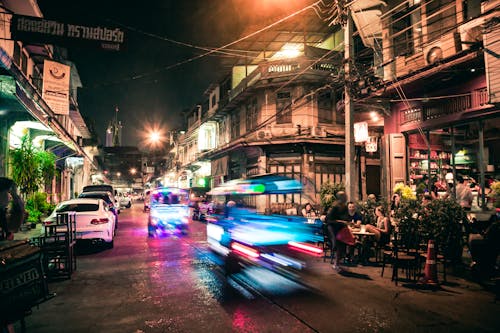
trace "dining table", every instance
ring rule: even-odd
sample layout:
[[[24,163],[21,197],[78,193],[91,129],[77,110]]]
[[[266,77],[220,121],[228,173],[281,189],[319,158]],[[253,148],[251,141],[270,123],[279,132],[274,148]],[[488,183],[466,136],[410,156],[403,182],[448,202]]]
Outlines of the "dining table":
[[[370,251],[370,245],[374,238],[376,233],[365,231],[364,228],[351,228],[351,231],[358,240],[360,242],[360,246],[358,248],[358,262],[362,264],[362,265],[366,265],[369,261]]]

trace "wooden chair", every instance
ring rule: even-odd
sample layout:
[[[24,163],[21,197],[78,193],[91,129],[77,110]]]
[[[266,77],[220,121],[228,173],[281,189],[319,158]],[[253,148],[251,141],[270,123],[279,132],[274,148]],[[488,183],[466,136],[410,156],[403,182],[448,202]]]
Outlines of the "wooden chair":
[[[399,270],[403,270],[408,281],[416,281],[417,275],[419,271],[419,258],[417,248],[415,244],[413,244],[413,239],[397,233],[395,234],[390,246],[384,250],[381,276],[383,276],[386,262],[390,262],[392,266],[392,275],[391,279],[397,285],[400,279],[399,274]]]

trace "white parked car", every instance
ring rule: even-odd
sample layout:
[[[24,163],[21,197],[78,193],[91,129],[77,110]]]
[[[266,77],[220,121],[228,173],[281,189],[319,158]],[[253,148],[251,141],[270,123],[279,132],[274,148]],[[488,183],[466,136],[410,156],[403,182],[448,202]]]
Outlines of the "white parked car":
[[[75,212],[76,216],[76,239],[87,239],[105,243],[108,248],[112,248],[114,244],[115,227],[116,219],[114,214],[106,203],[102,199],[82,198],[78,198],[62,202],[58,204],[50,216],[44,220],[44,226],[56,223],[57,213],[68,212]]]
[[[119,193],[118,196],[118,200],[120,207],[130,208],[132,203],[132,201],[130,195],[121,193]]]

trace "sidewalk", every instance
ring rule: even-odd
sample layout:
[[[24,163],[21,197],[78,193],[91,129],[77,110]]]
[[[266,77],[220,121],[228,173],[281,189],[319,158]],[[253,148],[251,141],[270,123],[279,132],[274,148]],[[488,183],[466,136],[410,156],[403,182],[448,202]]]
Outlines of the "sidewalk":
[[[35,229],[29,229],[26,231],[21,231],[21,230],[15,233],[14,234],[14,240],[29,240],[35,237],[37,237],[42,236],[44,232],[43,231],[42,225],[41,223],[37,223]]]

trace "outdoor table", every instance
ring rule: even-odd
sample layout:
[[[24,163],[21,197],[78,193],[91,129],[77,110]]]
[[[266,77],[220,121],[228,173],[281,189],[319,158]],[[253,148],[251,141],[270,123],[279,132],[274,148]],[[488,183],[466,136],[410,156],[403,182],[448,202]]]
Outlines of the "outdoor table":
[[[359,230],[361,229],[351,229],[352,233],[359,239],[361,243],[361,247],[359,249],[358,261],[363,264],[367,263],[369,259],[369,244],[368,240],[375,236],[375,233],[364,231]]]

